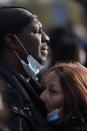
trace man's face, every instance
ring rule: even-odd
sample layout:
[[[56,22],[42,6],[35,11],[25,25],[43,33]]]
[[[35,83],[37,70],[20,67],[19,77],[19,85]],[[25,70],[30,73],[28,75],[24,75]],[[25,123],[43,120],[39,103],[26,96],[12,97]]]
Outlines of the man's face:
[[[42,29],[42,25],[36,18],[32,23],[26,26],[23,31],[24,31],[23,35],[24,36],[20,38],[22,39],[20,39],[28,53],[30,54],[37,60],[42,64],[44,64],[44,63],[46,60],[46,58],[48,54],[48,48],[47,43],[49,40],[49,38]]]

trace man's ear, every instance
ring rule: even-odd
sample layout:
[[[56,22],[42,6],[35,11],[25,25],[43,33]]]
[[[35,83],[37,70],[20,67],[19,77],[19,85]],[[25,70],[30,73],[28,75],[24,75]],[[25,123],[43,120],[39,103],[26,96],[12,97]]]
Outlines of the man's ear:
[[[18,50],[19,48],[19,43],[15,37],[14,35],[9,35],[11,34],[7,35],[4,37],[5,44],[10,48],[14,50]]]

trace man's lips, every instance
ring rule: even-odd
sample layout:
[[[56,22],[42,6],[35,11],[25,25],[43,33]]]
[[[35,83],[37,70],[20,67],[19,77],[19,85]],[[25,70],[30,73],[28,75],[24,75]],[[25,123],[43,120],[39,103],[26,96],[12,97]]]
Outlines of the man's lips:
[[[48,53],[48,47],[47,46],[43,46],[41,49],[41,53],[44,55],[47,55]]]

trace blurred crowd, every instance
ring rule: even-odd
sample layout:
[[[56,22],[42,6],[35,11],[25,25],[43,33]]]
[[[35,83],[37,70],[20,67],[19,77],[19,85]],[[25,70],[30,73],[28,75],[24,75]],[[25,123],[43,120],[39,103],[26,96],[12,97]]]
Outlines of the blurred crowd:
[[[41,71],[37,74],[38,80],[39,83],[43,85],[43,77],[45,73],[46,72],[47,72],[49,68],[53,67],[53,70],[50,71],[52,71],[58,69],[63,73],[63,70],[59,69],[62,68],[66,69],[66,67],[73,71],[74,69],[79,71],[80,68],[77,68],[78,64],[74,65],[73,64],[69,66],[68,67],[68,63],[75,63],[75,62],[79,63],[86,68],[87,68],[87,23],[86,12],[87,10],[85,2],[79,1],[71,0],[71,3],[67,0],[67,2],[63,1],[65,0],[59,1],[61,0],[53,2],[50,0],[49,0],[42,2],[41,0],[37,0],[37,3],[40,3],[38,4],[36,4],[36,9],[34,8],[35,6],[31,0],[30,2],[27,0],[25,2],[22,0],[18,1],[20,2],[14,0],[14,1],[9,0],[7,1],[0,1],[1,2],[1,6],[5,4],[15,6],[13,5],[19,6],[26,7],[36,12],[36,14],[39,14],[40,18],[41,19],[42,19],[44,29],[48,35],[50,39],[51,40],[47,40],[48,42],[48,55],[46,60],[43,66],[40,70]],[[7,121],[9,117],[9,108],[7,104],[6,102],[5,104],[5,98],[3,97],[4,91],[4,87],[5,89],[7,85],[5,85],[1,79],[0,81],[0,131],[10,131],[7,126]],[[42,9],[42,4],[45,8],[46,3],[47,5],[47,10],[46,8],[47,13],[46,15],[45,9]],[[74,9],[71,9],[71,7],[74,8],[75,3],[77,5],[75,8],[74,14],[73,11]],[[42,93],[41,97],[43,101],[45,99]],[[56,63],[61,65],[55,67],[54,65],[56,64]],[[66,63],[66,65],[63,65],[59,63]],[[87,103],[85,102],[86,103],[84,107],[87,107]],[[39,6],[39,11],[40,9],[42,10],[38,12],[38,8]],[[84,101],[87,101],[86,99],[85,97]],[[71,13],[70,11],[69,13],[70,9],[72,10]],[[76,75],[78,78],[79,79],[78,75],[76,74]],[[76,14],[75,13],[74,15],[75,11],[77,11]],[[68,72],[69,70],[67,69],[66,71]],[[87,90],[83,92],[86,92],[87,94]],[[79,98],[80,99],[79,95],[77,98]],[[19,43],[20,43],[18,39],[17,39]],[[85,85],[86,88],[86,84],[82,84]],[[80,130],[82,131],[84,131],[85,130]],[[52,4],[48,4],[48,3],[50,3]],[[82,71],[81,73],[79,75],[81,75]],[[78,92],[80,92],[79,89]],[[83,98],[81,99],[82,101],[83,99]],[[82,118],[84,116],[83,114]],[[79,130],[75,130],[78,131],[80,131]],[[78,7],[78,12],[77,10]],[[46,16],[49,15],[48,17]],[[21,39],[20,35],[19,36]],[[75,14],[75,18],[74,16]],[[75,65],[75,69],[74,67]]]

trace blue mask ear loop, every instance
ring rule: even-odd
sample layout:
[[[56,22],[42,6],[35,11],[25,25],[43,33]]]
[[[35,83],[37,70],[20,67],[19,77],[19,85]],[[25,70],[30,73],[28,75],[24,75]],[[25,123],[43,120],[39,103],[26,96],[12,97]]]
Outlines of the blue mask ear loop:
[[[19,39],[15,34],[7,34],[9,35],[7,36],[12,35],[13,36],[14,35],[15,37],[21,45],[25,52],[26,52],[27,56],[29,55],[27,51],[20,40]],[[17,52],[14,50],[13,50],[15,54],[18,58],[21,62],[21,59]]]

